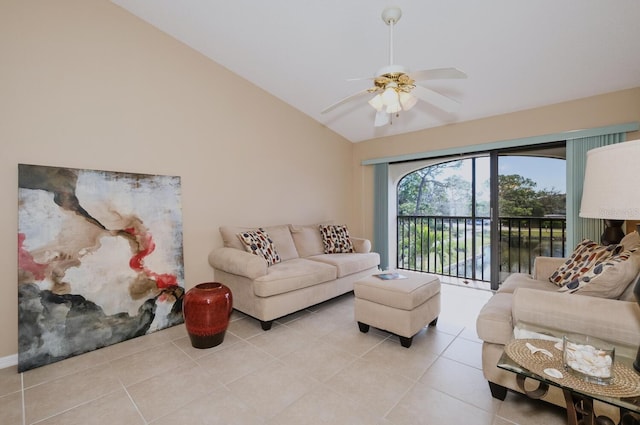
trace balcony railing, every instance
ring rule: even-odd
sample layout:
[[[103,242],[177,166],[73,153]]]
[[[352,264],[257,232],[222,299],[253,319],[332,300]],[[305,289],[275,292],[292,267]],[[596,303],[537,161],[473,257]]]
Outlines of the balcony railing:
[[[490,220],[486,218],[455,216],[397,216],[397,268],[483,281],[491,281],[491,251]],[[501,276],[516,272],[531,272],[535,256],[546,256],[561,257],[565,255],[566,231],[566,219],[562,217],[501,217],[499,226],[500,268]]]

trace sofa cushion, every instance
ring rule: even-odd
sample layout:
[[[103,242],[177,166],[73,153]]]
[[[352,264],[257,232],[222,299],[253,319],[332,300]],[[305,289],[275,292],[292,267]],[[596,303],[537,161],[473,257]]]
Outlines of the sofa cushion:
[[[281,259],[274,245],[272,240],[269,236],[263,229],[260,228],[256,230],[249,230],[244,232],[238,233],[238,236],[243,243],[246,251],[262,257],[267,261],[267,265],[270,266],[281,262]]]
[[[625,250],[632,250],[638,248],[640,248],[640,236],[636,230],[625,235],[621,241],[620,240],[620,245],[623,245]]]
[[[497,292],[502,293],[513,293],[518,288],[524,287],[549,291],[557,291],[558,287],[547,280],[538,280],[525,273],[513,273],[507,277],[503,283],[500,286]]]
[[[631,251],[626,250],[622,252],[614,255],[605,260],[600,262],[588,272],[583,274],[576,279],[570,282],[558,290],[561,292],[578,293],[591,296],[613,299],[618,299],[637,275],[640,270],[640,259],[636,253]]]
[[[376,267],[380,264],[379,253],[353,253],[351,254],[322,254],[309,257],[307,259],[333,265],[337,270],[337,277],[343,277],[365,270]]]
[[[637,300],[635,296],[634,291],[636,284],[639,284],[640,278],[640,271],[629,284],[623,292],[618,298],[620,300],[624,301],[637,302]]]
[[[549,281],[561,287],[568,284],[584,275],[592,273],[595,267],[602,261],[607,259],[613,255],[620,253],[625,249],[622,245],[614,245],[602,246],[588,239],[585,239],[577,245],[570,258],[549,277]]]
[[[262,227],[270,236],[282,260],[285,261],[294,258],[298,258],[299,256],[288,225],[278,225],[274,226],[268,226]],[[224,246],[241,250],[245,250],[244,245],[237,234],[257,229],[254,227],[228,226],[221,226],[219,230],[222,237]]]
[[[280,225],[278,226],[269,226],[264,228],[269,234],[272,239],[275,246],[283,262],[295,258],[299,258],[299,256],[288,225]]]
[[[267,274],[254,280],[254,294],[261,297],[267,297],[301,289],[325,282],[337,279],[337,269],[330,265],[319,262],[299,258],[280,263],[268,268]]]
[[[324,254],[343,253],[353,253],[354,249],[350,238],[348,229],[346,225],[319,225],[320,233],[322,237],[324,248]]]
[[[318,223],[314,225],[291,225],[290,227],[291,233],[295,246],[300,257],[303,258],[324,253],[324,247]]]
[[[637,303],[605,299],[597,297],[583,296],[579,294],[571,295],[554,291],[538,291],[526,288],[522,288],[514,292],[512,310],[513,319],[515,323],[527,323],[537,327],[556,329],[565,333],[576,333],[589,335],[623,346],[632,347],[628,354],[635,353],[640,332],[640,310]]]

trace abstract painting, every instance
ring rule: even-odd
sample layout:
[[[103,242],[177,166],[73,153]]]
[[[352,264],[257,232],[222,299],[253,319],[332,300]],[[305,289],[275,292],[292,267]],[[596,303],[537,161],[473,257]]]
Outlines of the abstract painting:
[[[182,323],[182,301],[184,293],[184,275],[182,233],[181,187],[180,177],[18,164],[18,287],[19,335],[18,370],[24,371]]]

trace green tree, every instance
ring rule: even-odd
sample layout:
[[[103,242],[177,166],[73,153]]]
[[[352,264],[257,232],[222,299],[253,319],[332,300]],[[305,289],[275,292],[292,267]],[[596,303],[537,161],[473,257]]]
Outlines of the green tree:
[[[398,215],[447,215],[450,213],[448,203],[447,182],[439,177],[446,169],[453,168],[459,168],[462,164],[460,160],[450,162],[432,165],[413,172],[404,177],[399,183],[397,188],[398,210]]]
[[[464,180],[460,175],[454,175],[449,177],[445,180],[446,200],[446,210],[443,215],[456,216],[470,216],[472,207],[471,202],[472,198],[471,189],[471,182]]]
[[[565,209],[566,195],[554,189],[535,191],[537,184],[532,180],[516,174],[509,175],[499,175],[499,182],[500,215],[512,217],[527,217],[531,216],[542,217],[548,214],[557,214],[561,215],[565,214]]]
[[[549,214],[562,215],[566,215],[566,194],[560,192],[554,189],[549,190],[541,190],[536,193],[541,209],[540,211],[535,211],[534,216],[543,216]]]
[[[509,175],[499,175],[498,179],[499,205],[499,212],[500,216],[512,216],[521,217],[532,216],[535,210],[541,208],[537,199],[535,188],[537,184],[532,180],[516,174]]]
[[[421,216],[433,215],[438,216],[471,216],[471,184],[458,175],[453,175],[443,178],[442,173],[448,169],[461,168],[462,160],[447,162],[426,167],[409,174],[402,179],[398,186],[398,214],[402,216],[410,215]],[[565,213],[565,207],[566,195],[554,189],[537,191],[535,181],[517,174],[500,175],[498,181],[500,205],[499,215],[513,217],[541,217],[551,213],[561,215]],[[479,202],[476,211],[479,216],[488,216],[489,210],[488,203]]]

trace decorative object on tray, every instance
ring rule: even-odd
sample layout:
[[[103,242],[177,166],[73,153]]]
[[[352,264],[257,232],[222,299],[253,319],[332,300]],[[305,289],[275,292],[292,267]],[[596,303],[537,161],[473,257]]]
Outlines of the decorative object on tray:
[[[385,273],[376,274],[377,277],[383,280],[390,280],[405,279],[408,277],[397,272],[383,272]]]
[[[610,383],[612,379],[612,374],[615,355],[615,347],[610,344],[598,339],[583,335],[574,334],[570,335],[565,335],[563,339],[563,361],[566,370],[587,381],[592,383],[606,385]]]
[[[612,379],[608,385],[602,385],[587,381],[571,373],[564,373],[563,351],[558,349],[555,341],[536,339],[514,339],[505,346],[505,352],[514,362],[532,372],[546,379],[582,392],[613,397],[633,397],[640,396],[640,377],[634,370],[619,362],[613,362],[613,368]],[[544,349],[552,353],[553,357],[549,357],[539,351],[532,351],[527,346],[527,342],[535,347]],[[555,369],[563,374],[562,378],[554,377],[552,373],[545,373],[545,369]]]
[[[553,357],[553,354],[549,351],[543,348],[540,348],[535,346],[528,342],[524,345],[532,352],[530,353],[535,354],[538,352],[547,356],[551,358]]]
[[[209,348],[217,346],[223,342],[233,304],[232,294],[229,288],[219,282],[209,282],[199,284],[192,288],[185,294],[183,310],[185,325],[193,347],[198,348]]]

